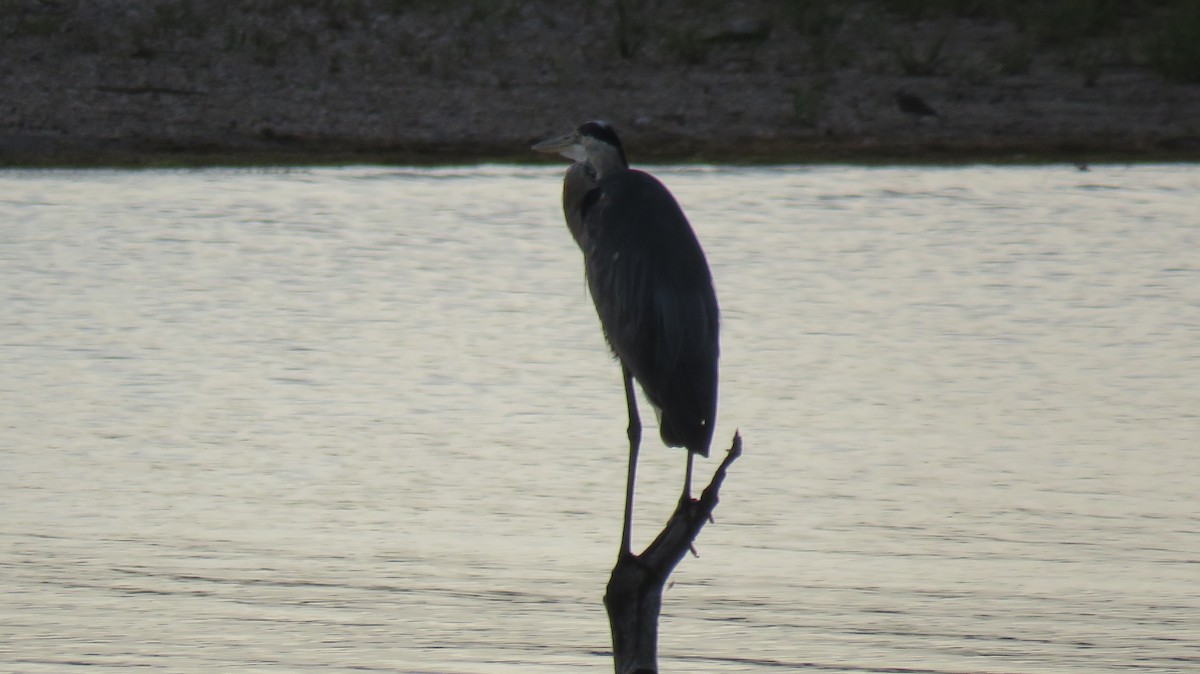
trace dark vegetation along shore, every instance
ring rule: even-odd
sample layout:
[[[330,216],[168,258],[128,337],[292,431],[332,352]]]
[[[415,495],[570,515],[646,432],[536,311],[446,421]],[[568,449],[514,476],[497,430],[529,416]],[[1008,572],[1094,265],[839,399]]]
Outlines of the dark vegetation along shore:
[[[1200,0],[910,0],[580,1],[435,0],[0,0],[0,165],[103,165],[367,162],[412,163],[536,160],[527,148],[532,141],[598,117],[615,123],[639,160],[706,161],[1148,159],[1200,159]]]

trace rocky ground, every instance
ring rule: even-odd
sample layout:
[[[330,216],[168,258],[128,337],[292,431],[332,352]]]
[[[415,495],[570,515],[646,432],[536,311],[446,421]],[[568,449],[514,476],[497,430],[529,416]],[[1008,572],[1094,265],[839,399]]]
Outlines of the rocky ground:
[[[592,118],[608,118],[622,134],[634,160],[743,160],[748,161],[1026,159],[1200,159],[1200,86],[1167,79],[1156,70],[1151,16],[1127,18],[1101,35],[1065,41],[994,16],[899,16],[879,2],[581,0],[577,1],[279,0],[220,2],[213,0],[27,0],[0,3],[0,165],[375,162],[419,163],[533,159],[528,144]],[[900,89],[923,100],[937,116],[903,111],[895,98]]]

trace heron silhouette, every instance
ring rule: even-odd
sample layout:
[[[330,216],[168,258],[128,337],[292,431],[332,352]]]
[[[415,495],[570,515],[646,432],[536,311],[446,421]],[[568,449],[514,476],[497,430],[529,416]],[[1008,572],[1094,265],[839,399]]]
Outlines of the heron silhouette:
[[[707,260],[686,216],[668,189],[652,175],[629,167],[621,141],[607,122],[589,121],[568,134],[535,144],[534,151],[556,153],[576,161],[564,177],[563,206],[566,224],[583,253],[587,283],[608,344],[621,365],[629,424],[627,430],[630,445],[621,551],[631,553],[631,524],[637,459],[642,435],[633,383],[635,378],[658,416],[660,436],[667,446],[687,448],[687,458],[682,499],[691,499],[691,479],[694,455],[708,456],[715,423],[717,396],[719,345],[719,309]]]

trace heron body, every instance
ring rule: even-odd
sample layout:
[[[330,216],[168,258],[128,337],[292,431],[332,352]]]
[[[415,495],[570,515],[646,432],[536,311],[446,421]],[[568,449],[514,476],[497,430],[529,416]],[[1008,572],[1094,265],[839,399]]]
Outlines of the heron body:
[[[570,134],[534,145],[534,150],[559,153],[576,161],[564,177],[563,206],[568,229],[583,252],[587,282],[607,342],[622,365],[629,418],[630,456],[623,549],[628,550],[634,473],[641,428],[631,383],[635,378],[658,415],[661,440],[670,447],[686,447],[688,454],[683,497],[690,498],[690,479],[693,454],[708,455],[714,429],[717,398],[719,345],[719,309],[706,257],[681,207],[663,184],[649,174],[629,168],[621,141],[605,122],[588,122]]]
[[[713,433],[717,396],[719,341],[719,311],[710,273],[703,251],[677,201],[657,179],[641,171],[627,169],[603,176],[583,203],[582,219],[586,230],[585,266],[588,285],[607,341],[623,365],[627,366],[659,414],[660,436],[665,444],[707,457]]]

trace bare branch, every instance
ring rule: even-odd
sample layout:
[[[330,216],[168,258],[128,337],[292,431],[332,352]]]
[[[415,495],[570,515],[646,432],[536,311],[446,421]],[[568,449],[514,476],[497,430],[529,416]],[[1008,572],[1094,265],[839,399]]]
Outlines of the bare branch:
[[[731,447],[699,499],[682,499],[662,531],[640,555],[625,553],[620,555],[610,577],[604,601],[608,612],[614,647],[614,660],[617,674],[657,674],[657,627],[664,587],[671,572],[693,547],[694,542],[704,525],[712,520],[712,513],[719,501],[719,491],[730,465],[742,454],[741,433],[735,433]]]

